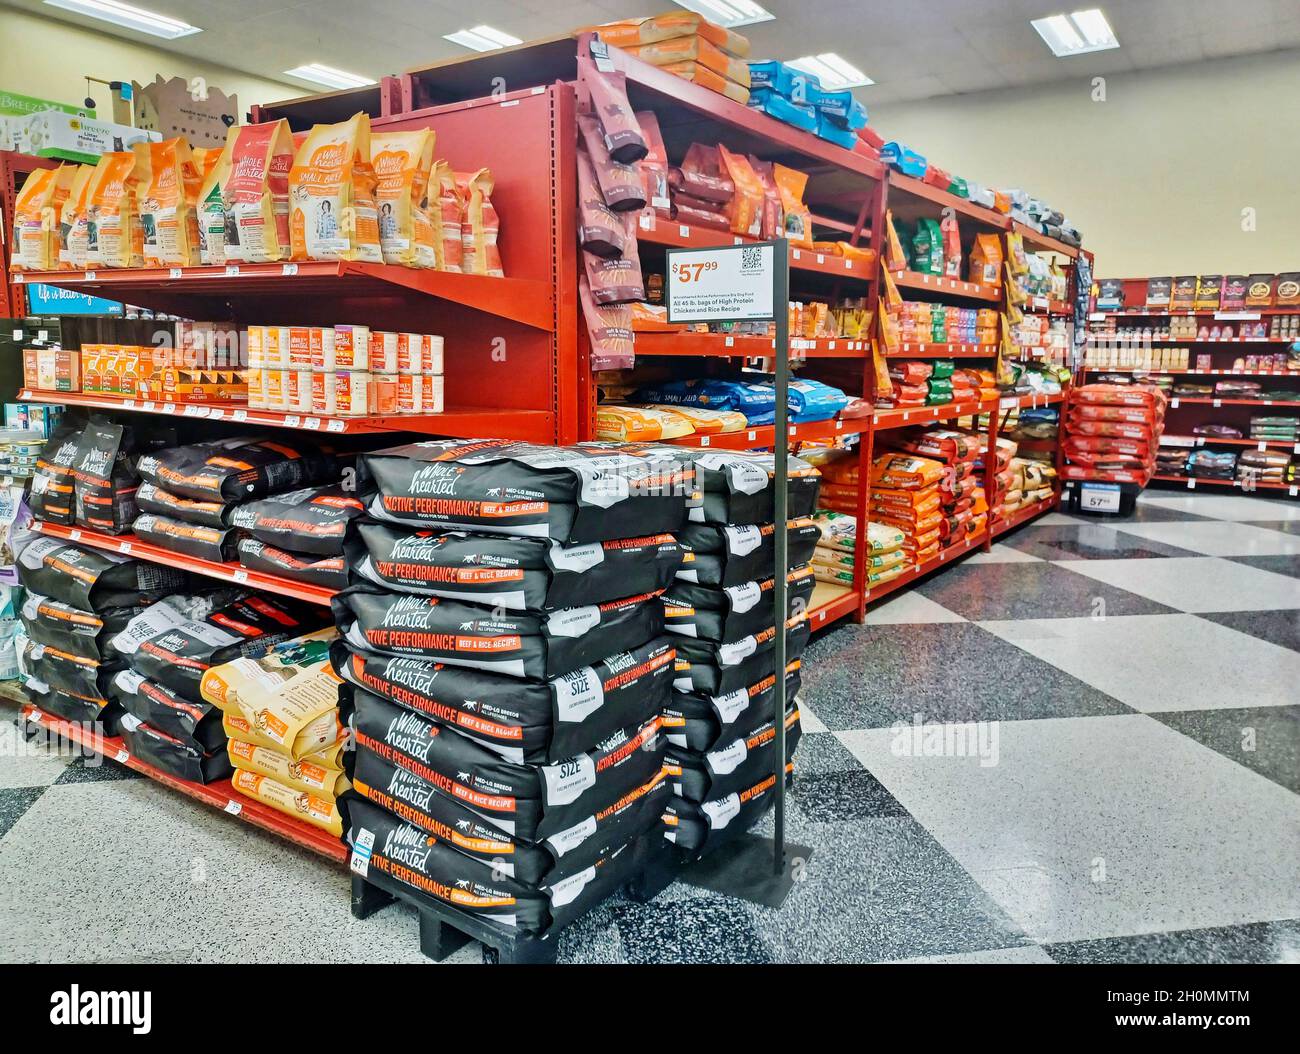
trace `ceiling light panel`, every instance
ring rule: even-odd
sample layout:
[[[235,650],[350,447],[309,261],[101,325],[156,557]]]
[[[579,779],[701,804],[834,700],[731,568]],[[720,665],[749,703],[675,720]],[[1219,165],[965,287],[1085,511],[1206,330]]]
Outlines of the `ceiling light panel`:
[[[164,39],[173,39],[201,32],[200,28],[177,19],[113,0],[43,0],[48,5]]]
[[[829,52],[791,60],[787,64],[799,70],[816,75],[822,87],[828,90],[837,90],[876,83],[862,71],[835,53]]]
[[[521,44],[523,40],[486,25],[479,25],[472,28],[443,36],[449,41],[478,52],[485,52]]]
[[[749,0],[674,0],[678,5],[701,15],[719,25],[729,28],[733,28],[773,20],[775,16],[760,5]]]
[[[1068,15],[1062,14],[1031,20],[1031,24],[1057,57],[1065,57],[1118,48],[1120,45],[1104,13],[1099,9],[1087,9],[1074,12]]]

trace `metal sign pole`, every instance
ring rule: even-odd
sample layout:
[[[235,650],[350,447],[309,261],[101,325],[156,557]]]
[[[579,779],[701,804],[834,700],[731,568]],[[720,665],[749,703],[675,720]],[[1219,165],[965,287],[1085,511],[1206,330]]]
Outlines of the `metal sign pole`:
[[[789,250],[787,244],[780,244],[773,261],[773,305],[775,317],[775,345],[774,500],[774,585],[775,631],[774,648],[775,670],[775,788],[773,867],[774,874],[781,875],[785,868],[785,775],[786,731],[784,718],[786,709],[786,628],[788,597],[788,466],[789,444],[788,411],[789,369]]]

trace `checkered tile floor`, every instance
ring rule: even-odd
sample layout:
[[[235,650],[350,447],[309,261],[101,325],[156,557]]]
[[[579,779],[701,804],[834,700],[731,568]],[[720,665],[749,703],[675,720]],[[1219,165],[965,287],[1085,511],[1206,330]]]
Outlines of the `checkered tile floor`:
[[[788,816],[788,838],[814,850],[783,909],[774,911],[676,883],[649,904],[612,899],[561,936],[560,957],[580,962],[1300,962],[1300,505],[1253,498],[1150,491],[1123,522],[1053,514],[872,610],[865,626],[841,625],[816,638],[805,659],[805,729]],[[350,919],[344,872],[110,764],[15,756],[0,743],[0,960],[303,961],[420,961],[414,916],[393,907],[362,923]],[[473,945],[453,961],[479,960]]]

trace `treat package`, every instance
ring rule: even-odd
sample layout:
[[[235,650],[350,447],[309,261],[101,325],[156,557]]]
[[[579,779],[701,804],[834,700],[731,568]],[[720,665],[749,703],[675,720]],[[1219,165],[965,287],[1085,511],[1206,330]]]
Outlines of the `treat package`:
[[[625,238],[623,221],[608,206],[597,179],[589,154],[579,151],[577,156],[578,172],[578,226],[579,242],[585,251],[601,257],[620,257],[623,253]]]
[[[291,250],[289,215],[289,179],[294,160],[294,145],[287,119],[264,124],[231,127],[227,137],[228,158],[218,161],[200,193],[209,240],[209,254],[215,263],[215,246],[211,238],[214,204],[211,197],[214,177],[219,181],[224,217],[223,253],[226,260],[249,262],[275,262],[289,258]],[[220,174],[227,165],[228,171],[223,181]]]
[[[657,116],[652,110],[636,113],[636,118],[648,143],[648,154],[638,165],[642,180],[646,203],[664,218],[671,218],[671,204],[668,177],[669,163],[665,144]]]
[[[717,147],[693,142],[688,149],[679,168],[670,170],[670,183],[674,189],[704,201],[716,203],[715,207],[720,208],[729,204],[735,192],[735,185],[723,170],[721,158]]]
[[[603,140],[609,155],[614,161],[624,164],[631,164],[644,158],[648,151],[648,146],[628,100],[625,74],[613,72],[597,72],[586,80],[590,90],[592,109],[599,122]]]
[[[646,205],[646,192],[638,166],[614,161],[609,155],[597,120],[593,115],[582,114],[577,117],[580,138],[604,203],[611,210],[618,212],[639,210]],[[580,202],[580,208],[585,204],[585,196]],[[583,155],[580,151],[579,156],[580,164]]]
[[[718,152],[735,189],[730,205],[729,217],[732,233],[758,238],[761,234],[766,197],[764,186],[744,155],[732,153],[724,146],[718,145]]]
[[[590,284],[584,274],[579,276],[580,300],[590,346],[589,360],[592,371],[631,369],[635,364],[632,318],[633,308],[630,303],[600,304],[593,295]]]
[[[196,266],[200,263],[198,222],[194,205],[198,196],[200,175],[194,165],[187,142],[182,136],[156,143],[143,142],[133,145],[137,160],[137,177],[139,185],[139,212],[143,233],[143,262],[146,267],[171,266]]]
[[[315,125],[298,148],[289,174],[290,232],[293,260],[357,260],[374,263],[383,263],[375,196],[375,175],[370,163],[371,149],[369,116],[360,112],[346,121],[331,125]]]
[[[811,248],[813,240],[811,214],[803,199],[808,177],[806,173],[777,164],[773,164],[773,177],[780,193],[784,227],[784,236],[795,246]]]
[[[402,132],[372,133],[370,140],[370,161],[375,179],[375,203],[377,212],[380,247],[384,263],[429,269],[435,265],[435,231],[430,210],[429,183],[435,143],[435,132],[430,128]]]
[[[624,254],[618,257],[603,258],[587,253],[582,253],[586,279],[593,298],[597,304],[614,304],[645,300],[645,289],[637,245],[635,213],[625,213],[623,217],[624,233]]]

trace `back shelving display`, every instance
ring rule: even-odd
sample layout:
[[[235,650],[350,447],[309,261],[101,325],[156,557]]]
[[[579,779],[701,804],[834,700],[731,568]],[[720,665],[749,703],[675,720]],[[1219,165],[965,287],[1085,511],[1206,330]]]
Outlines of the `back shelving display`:
[[[1162,379],[1170,400],[1160,449],[1167,458],[1184,461],[1179,469],[1163,468],[1153,476],[1151,486],[1224,489],[1271,499],[1300,497],[1295,471],[1300,453],[1300,302],[1276,303],[1276,287],[1269,294],[1270,303],[1233,303],[1226,308],[1147,305],[1149,278],[1128,278],[1100,283],[1119,296],[1120,304],[1099,305],[1089,316],[1089,341],[1083,372],[1089,382],[1111,375],[1139,380]],[[1289,456],[1290,464],[1280,479],[1260,477],[1238,465],[1230,478],[1196,474],[1198,452],[1253,458],[1261,454],[1280,464]],[[1241,385],[1258,386],[1259,397],[1239,390]]]

